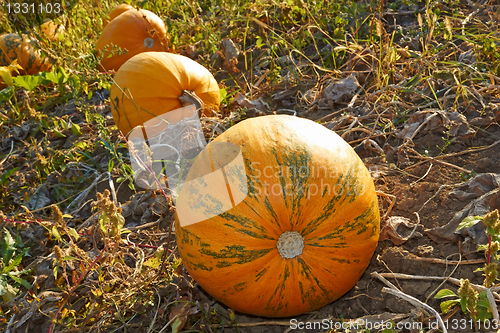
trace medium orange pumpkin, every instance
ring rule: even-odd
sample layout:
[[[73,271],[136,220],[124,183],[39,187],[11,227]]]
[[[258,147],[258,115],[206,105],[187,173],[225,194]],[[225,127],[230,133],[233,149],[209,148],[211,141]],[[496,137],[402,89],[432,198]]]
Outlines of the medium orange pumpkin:
[[[162,20],[155,14],[147,10],[141,9],[130,9],[119,15],[107,24],[103,30],[96,44],[96,51],[98,57],[102,56],[100,70],[105,71],[117,70],[129,59],[135,55],[142,52],[155,51],[168,51],[166,36],[166,29]],[[118,54],[110,55],[113,45],[117,46],[123,50],[128,50],[123,54]]]
[[[374,184],[366,167],[351,147],[334,132],[310,120],[284,115],[274,115],[247,119],[233,126],[210,143],[195,160],[177,198],[175,229],[178,248],[184,265],[189,273],[208,293],[234,310],[258,316],[275,317],[295,316],[318,309],[337,299],[353,287],[367,267],[378,243],[380,218]],[[241,154],[242,167],[235,166],[236,157]],[[226,181],[217,181],[216,172]],[[249,194],[241,196],[245,187]]]
[[[18,63],[23,69],[18,71],[20,75],[27,75],[25,74],[33,75],[38,73],[41,71],[48,71],[51,67],[50,58],[43,56],[35,40],[32,40],[25,36],[20,37],[17,33],[13,33],[0,36],[0,66],[9,66],[16,58]]]
[[[121,14],[131,9],[133,9],[135,8],[130,5],[126,4],[120,4],[111,11],[105,19],[103,23],[103,28],[105,28],[106,27],[108,23]]]
[[[179,108],[183,106],[179,98],[185,90],[194,92],[204,103],[206,115],[210,115],[212,111],[217,111],[220,103],[220,92],[217,82],[211,73],[203,66],[190,58],[176,54],[164,52],[144,52],[133,57],[124,64],[115,75],[110,94],[113,118],[119,130],[126,135],[135,127],[143,124],[154,117]]]

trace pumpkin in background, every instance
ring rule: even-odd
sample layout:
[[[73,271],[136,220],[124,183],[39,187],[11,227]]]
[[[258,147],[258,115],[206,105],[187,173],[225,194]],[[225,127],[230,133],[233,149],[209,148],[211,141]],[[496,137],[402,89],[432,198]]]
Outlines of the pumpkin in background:
[[[168,51],[166,36],[166,28],[162,20],[155,14],[147,10],[141,9],[130,9],[119,15],[107,24],[103,30],[97,42],[96,46],[97,56],[102,57],[100,69],[102,71],[118,70],[126,61],[135,55],[143,52],[154,51]],[[122,51],[126,49],[127,53],[110,55],[112,48],[112,44],[118,46]]]
[[[33,75],[43,71],[48,71],[51,67],[50,58],[43,56],[36,42],[36,41],[30,39],[26,36],[20,37],[17,33],[13,33],[0,36],[0,66],[9,66],[16,58],[18,63],[23,69],[18,71],[20,75]],[[6,86],[0,83],[0,89]],[[17,73],[13,72],[13,76],[17,75]]]
[[[46,22],[40,26],[40,30],[41,34],[45,36],[48,40],[52,41],[52,42],[57,40],[59,35],[64,33],[65,29],[64,25],[55,23],[54,21],[48,21]]]
[[[190,58],[176,54],[164,52],[145,52],[137,55],[128,60],[117,72],[114,77],[114,83],[111,88],[110,96],[114,121],[118,128],[126,135],[135,127],[143,124],[154,117],[179,108],[183,106],[179,97],[183,96],[184,90],[193,92],[204,104],[205,115],[210,115],[212,111],[217,111],[220,103],[220,91],[217,82],[211,73],[203,66]]]
[[[111,11],[105,19],[103,23],[103,28],[105,28],[106,27],[108,23],[121,14],[131,9],[133,9],[135,8],[130,5],[126,4],[120,4]]]
[[[257,316],[276,317],[295,316],[318,309],[337,299],[352,288],[368,266],[378,242],[380,217],[374,184],[369,172],[354,150],[334,132],[310,120],[284,115],[272,115],[247,119],[235,125],[209,143],[195,160],[177,198],[175,229],[178,248],[185,268],[203,289],[232,309]],[[240,152],[243,168],[225,167]],[[224,181],[211,181],[215,171],[224,167]],[[243,182],[248,187],[246,196],[235,195]],[[221,209],[227,205],[229,188],[231,199],[228,210]]]

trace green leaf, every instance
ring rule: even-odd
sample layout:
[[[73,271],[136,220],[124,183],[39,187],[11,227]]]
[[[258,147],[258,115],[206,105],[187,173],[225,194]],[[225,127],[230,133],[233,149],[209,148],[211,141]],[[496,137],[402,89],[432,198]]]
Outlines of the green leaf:
[[[53,83],[58,83],[58,79],[55,73],[53,72],[46,72],[42,74],[45,78],[47,80]]]
[[[24,255],[24,253],[19,253],[8,266],[3,268],[2,271],[2,273],[8,273],[20,264]]]
[[[42,118],[41,120],[41,124],[46,128],[49,128],[50,127],[46,120],[47,119]]]
[[[7,280],[7,276],[5,275],[0,275],[0,296],[4,295],[7,291],[6,287],[8,284]]]
[[[23,270],[14,272],[8,272],[7,276],[16,276],[20,275],[25,274],[31,271],[31,269],[27,269]]]
[[[74,123],[72,123],[72,129],[73,133],[77,136],[81,136],[82,134],[80,128],[80,126]]]
[[[15,242],[9,231],[5,228],[4,229],[4,235],[2,244],[1,251],[3,266],[2,273],[4,273],[4,270],[6,266],[7,266],[15,251]]]
[[[59,118],[59,121],[63,129],[66,130],[69,128],[68,125],[68,124],[65,120],[61,118],[60,120]]]
[[[125,223],[125,219],[122,215],[118,213],[117,215],[116,213],[116,217],[118,221],[118,228],[120,231],[123,227]]]
[[[82,141],[78,141],[74,143],[72,147],[77,148],[81,148],[79,149],[85,150],[87,147],[87,143]],[[85,154],[84,152],[80,152],[80,153]]]
[[[464,297],[463,296],[460,300],[461,310],[462,308],[463,313],[467,313],[468,312],[467,307],[467,299]]]
[[[457,304],[461,301],[458,299],[452,299],[454,300],[449,300],[441,302],[440,305],[441,311],[444,313],[446,313]]]
[[[14,276],[10,276],[13,280],[28,289],[29,289],[33,286],[32,285],[24,279]]]
[[[16,245],[18,248],[22,248],[23,246],[23,242],[21,236],[18,234],[16,237],[15,243],[16,241]]]
[[[81,259],[71,256],[67,255],[63,257],[64,262],[65,261],[70,260],[74,260],[78,261]]]
[[[172,333],[178,333],[183,327],[185,323],[186,319],[178,317],[177,317],[172,324]]]
[[[256,44],[256,48],[258,48],[262,47],[263,43],[263,41],[262,37],[258,36],[260,37],[257,37]]]
[[[18,76],[13,78],[14,84],[19,87],[21,87],[31,92],[32,91],[45,81],[44,77],[40,75],[24,75],[22,76]]]
[[[111,173],[113,169],[114,165],[114,163],[112,159],[108,162],[108,172],[109,172]]]
[[[5,88],[0,91],[0,101],[7,101],[11,99],[14,94],[14,87],[10,86]]]
[[[164,251],[165,250],[161,247],[159,248],[158,248],[153,257],[152,257],[145,262],[144,263],[143,265],[150,267],[154,269],[158,268],[161,264],[161,259],[163,255]]]
[[[222,101],[226,101],[227,103],[226,98],[228,94],[226,89],[225,88],[221,88],[220,91],[220,100]]]
[[[490,305],[488,301],[483,299],[479,299],[481,300],[478,300],[477,305],[478,307],[482,307],[487,309],[490,310]]]
[[[106,224],[109,220],[109,219],[106,215],[102,214],[101,214],[99,218],[99,222],[101,231],[106,235],[108,235],[108,232],[106,228]]]
[[[436,299],[441,299],[447,297],[457,297],[459,296],[452,291],[453,290],[447,289],[441,289],[443,290],[439,290],[434,297]]]
[[[458,231],[465,228],[471,227],[478,223],[479,222],[485,218],[481,216],[469,216],[465,218],[464,218],[457,228],[456,231]]]
[[[61,85],[67,82],[68,78],[69,78],[69,74],[61,67],[58,68],[57,77],[57,82],[60,86]]]
[[[60,234],[56,226],[54,225],[51,232],[53,236],[54,236],[56,240],[61,241],[62,239]]]
[[[19,290],[11,285],[5,281],[0,281],[0,294],[5,302],[7,302],[13,299],[18,292]],[[1,279],[4,276],[0,276]]]
[[[57,137],[64,138],[67,136],[65,135],[59,131],[55,128],[53,128],[53,130]]]
[[[7,182],[9,178],[12,174],[18,170],[18,167],[11,169],[2,174],[0,178],[0,185],[5,185]]]
[[[232,310],[229,310],[229,316],[230,318],[233,322],[236,321],[236,318],[234,310],[230,309]]]
[[[69,235],[71,236],[77,241],[79,240],[80,236],[77,231],[73,228],[70,227],[69,230]]]
[[[492,318],[492,313],[487,310],[488,309],[481,308],[478,310],[478,314],[477,318],[482,321],[488,320],[488,319]]]
[[[79,91],[81,87],[81,82],[80,78],[76,75],[72,75],[74,76],[71,76],[71,80],[70,80],[73,84],[74,89],[77,91]]]

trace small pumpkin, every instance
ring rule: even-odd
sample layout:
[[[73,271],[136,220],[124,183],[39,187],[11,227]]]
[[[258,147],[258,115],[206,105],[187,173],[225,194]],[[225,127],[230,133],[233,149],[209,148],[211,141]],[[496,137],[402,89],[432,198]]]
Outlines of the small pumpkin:
[[[275,317],[295,316],[318,309],[337,299],[353,287],[366,269],[377,245],[380,219],[377,196],[370,173],[353,149],[334,132],[310,120],[284,115],[272,115],[247,119],[235,125],[209,143],[195,160],[182,187],[176,203],[175,229],[177,244],[184,265],[189,273],[208,293],[234,310],[258,316]],[[241,153],[242,167],[234,167],[236,158]],[[218,182],[214,172],[222,172]]]
[[[143,52],[154,51],[168,51],[166,36],[166,28],[162,20],[156,14],[144,9],[131,9],[124,12],[109,22],[103,30],[97,42],[96,47],[97,55],[102,57],[99,69],[102,71],[118,70],[126,61],[135,55]],[[118,54],[110,55],[113,45],[117,46],[123,50],[128,50],[123,54]]]
[[[7,66],[17,59],[17,64],[23,68],[19,70],[19,75],[33,75],[42,71],[46,71],[50,70],[51,66],[50,58],[43,56],[35,40],[30,39],[26,36],[23,35],[22,37],[15,33],[0,36],[0,66]],[[14,77],[18,73],[12,73]],[[5,85],[0,85],[0,87],[5,87]]]
[[[65,29],[64,25],[55,23],[54,21],[47,21],[40,26],[40,30],[41,34],[45,36],[48,40],[52,41],[52,42],[57,40],[59,35],[64,33]]]
[[[103,23],[103,28],[105,28],[106,27],[108,23],[121,14],[131,9],[133,9],[135,8],[130,5],[126,4],[120,4],[111,11],[105,19]]]
[[[154,117],[184,106],[179,98],[183,96],[183,91],[192,91],[203,102],[205,109],[205,115],[210,115],[212,111],[217,111],[220,103],[220,91],[217,82],[211,73],[203,66],[190,58],[176,54],[164,52],[144,52],[133,57],[123,64],[114,77],[114,83],[111,88],[110,94],[113,118],[119,130],[126,135],[135,127],[143,124]]]

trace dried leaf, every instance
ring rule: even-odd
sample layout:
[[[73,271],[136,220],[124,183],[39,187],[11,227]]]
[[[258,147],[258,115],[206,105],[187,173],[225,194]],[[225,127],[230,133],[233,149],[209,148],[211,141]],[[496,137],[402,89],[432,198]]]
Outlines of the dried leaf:
[[[412,232],[415,227],[415,223],[411,223],[409,219],[399,216],[392,216],[387,219],[385,226],[382,229],[380,233],[380,242],[387,239],[392,241],[396,245],[400,245],[404,243],[410,239],[410,237],[423,236],[418,232]],[[402,226],[408,229],[404,233],[407,235],[403,235],[403,228],[399,228]]]
[[[190,303],[188,302],[178,302],[172,309],[169,316],[169,320],[173,320],[175,317],[175,319],[171,326],[172,326],[172,333],[176,333],[180,331],[184,326],[187,320],[187,316],[189,311],[189,307]]]

